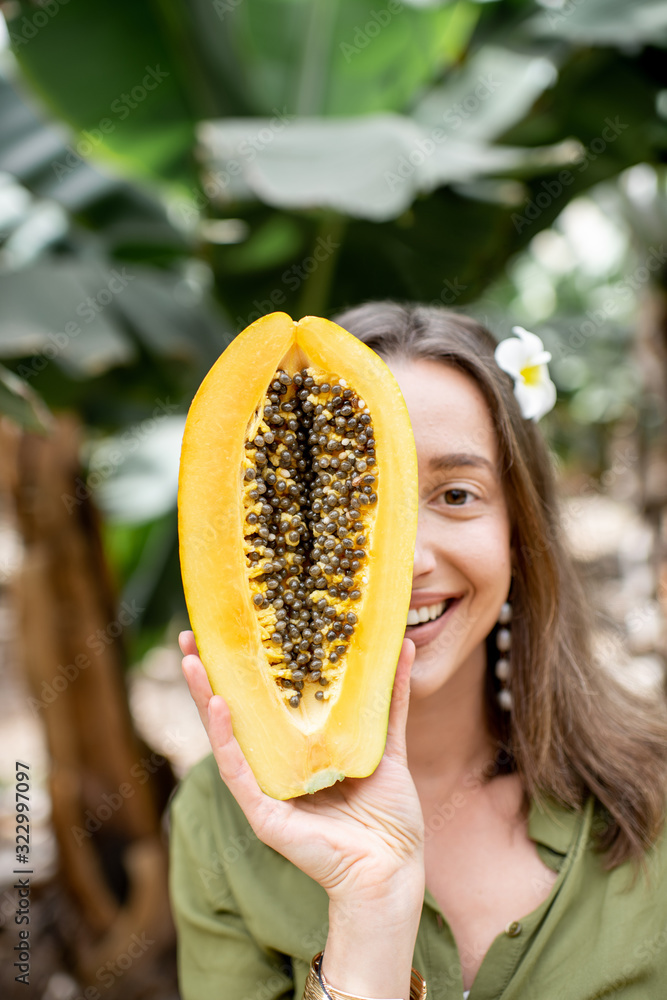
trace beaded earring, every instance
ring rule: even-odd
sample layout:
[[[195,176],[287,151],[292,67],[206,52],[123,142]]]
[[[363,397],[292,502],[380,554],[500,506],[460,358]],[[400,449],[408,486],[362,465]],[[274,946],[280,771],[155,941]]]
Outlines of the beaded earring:
[[[501,686],[497,694],[497,700],[501,709],[508,712],[512,710],[513,704],[512,695],[509,689],[509,683],[511,675],[510,655],[511,643],[511,631],[509,627],[512,619],[512,610],[510,602],[506,601],[502,606],[499,614],[498,623],[501,627],[496,632],[496,644],[499,654],[495,667],[495,674],[500,682]]]

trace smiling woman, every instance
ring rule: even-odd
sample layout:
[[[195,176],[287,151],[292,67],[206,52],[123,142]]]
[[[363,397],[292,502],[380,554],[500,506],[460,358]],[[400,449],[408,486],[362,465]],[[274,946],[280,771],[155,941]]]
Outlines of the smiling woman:
[[[416,653],[411,675],[411,694],[414,700],[434,693],[460,669],[465,675],[465,684],[481,691],[486,662],[486,637],[497,622],[500,607],[508,596],[511,578],[510,523],[499,470],[496,432],[483,394],[464,372],[428,359],[411,361],[389,358],[389,364],[405,398],[417,444],[421,510],[413,573],[413,588],[406,634],[415,644]]]
[[[583,1000],[618,994],[624,1000],[657,1000],[664,995],[667,965],[667,839],[662,832],[667,788],[667,723],[664,703],[647,703],[619,686],[591,653],[591,628],[583,594],[560,534],[551,459],[533,419],[527,417],[513,378],[498,366],[492,335],[470,319],[442,309],[371,303],[338,316],[336,321],[381,355],[397,378],[410,414],[417,446],[420,507],[410,606],[394,689],[386,751],[375,773],[289,802],[277,802],[262,794],[231,732],[228,710],[220,697],[212,697],[191,633],[183,634],[184,669],[215,754],[190,774],[173,803],[172,891],[179,938],[183,1000],[271,998],[401,998],[430,996],[453,1000],[518,1000],[559,996]]]

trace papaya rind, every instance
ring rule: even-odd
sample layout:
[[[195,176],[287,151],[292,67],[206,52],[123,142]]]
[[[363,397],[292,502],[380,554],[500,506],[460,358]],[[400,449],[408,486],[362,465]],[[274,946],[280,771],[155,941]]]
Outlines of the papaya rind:
[[[384,750],[393,679],[406,623],[412,583],[412,566],[417,517],[417,468],[414,442],[405,404],[393,376],[374,352],[346,331],[327,320],[309,316],[295,323],[286,313],[273,313],[256,321],[235,338],[204,379],[190,407],[183,439],[179,485],[179,536],[183,584],[192,627],[214,693],[223,695],[229,704],[234,732],[263,791],[281,800],[327,787],[344,776],[363,777],[373,772]],[[345,379],[368,405],[373,417],[379,473],[375,522],[369,537],[368,581],[357,607],[359,622],[346,657],[346,668],[337,692],[313,721],[285,704],[268,670],[248,586],[242,545],[243,513],[240,472],[247,425],[282,359],[296,348],[306,355],[310,364]]]

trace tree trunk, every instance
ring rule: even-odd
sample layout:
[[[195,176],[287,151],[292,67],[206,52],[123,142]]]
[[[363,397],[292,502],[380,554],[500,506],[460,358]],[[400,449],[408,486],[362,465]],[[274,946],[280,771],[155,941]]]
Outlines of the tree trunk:
[[[129,603],[118,608],[102,549],[98,516],[82,485],[78,454],[80,441],[79,426],[74,417],[59,417],[48,438],[2,427],[0,444],[5,454],[15,456],[14,469],[4,477],[13,481],[16,518],[26,548],[16,590],[21,655],[32,695],[31,706],[42,722],[51,759],[50,784],[53,826],[59,849],[61,876],[82,917],[82,932],[72,944],[76,957],[76,972],[84,982],[96,982],[100,968],[128,950],[134,935],[153,943],[135,962],[154,961],[173,937],[167,900],[166,849],[160,826],[165,800],[164,789],[174,782],[167,760],[146,750],[133,730],[123,675],[125,660],[123,633],[137,618],[138,610]]]

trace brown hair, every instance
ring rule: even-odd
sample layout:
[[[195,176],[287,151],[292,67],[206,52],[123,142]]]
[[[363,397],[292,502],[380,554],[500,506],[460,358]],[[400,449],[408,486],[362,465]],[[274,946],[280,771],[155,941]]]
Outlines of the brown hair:
[[[510,377],[500,370],[494,359],[495,342],[490,332],[471,318],[443,308],[380,302],[349,309],[334,319],[385,359],[432,359],[465,371],[479,385],[489,405],[499,440],[501,468],[511,520],[514,577],[512,587],[512,713],[502,713],[494,696],[495,679],[491,657],[487,674],[487,714],[490,733],[509,748],[528,797],[551,797],[571,808],[580,809],[591,792],[601,805],[595,827],[598,848],[606,853],[605,864],[609,869],[629,859],[640,859],[662,829],[667,785],[667,716],[664,703],[650,703],[624,688],[594,660],[591,645],[592,621],[576,570],[562,543],[551,457],[535,422],[522,418]]]

